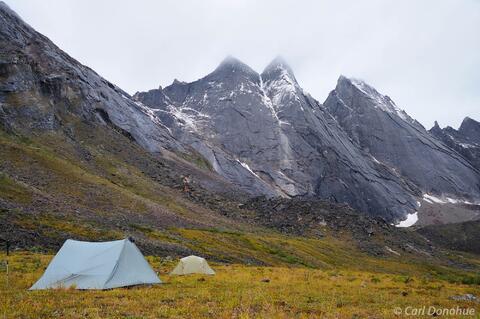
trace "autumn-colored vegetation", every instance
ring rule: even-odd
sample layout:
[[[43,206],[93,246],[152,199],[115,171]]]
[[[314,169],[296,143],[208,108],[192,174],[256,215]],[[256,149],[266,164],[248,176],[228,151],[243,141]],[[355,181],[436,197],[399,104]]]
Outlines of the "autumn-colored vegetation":
[[[453,283],[430,274],[419,276],[408,276],[385,272],[347,270],[342,268],[327,270],[314,269],[303,267],[265,267],[212,263],[217,273],[213,276],[169,276],[168,272],[174,267],[175,262],[159,257],[148,257],[149,261],[165,283],[148,287],[144,286],[104,291],[79,291],[71,289],[36,291],[26,290],[39,278],[52,256],[22,251],[9,256],[1,255],[1,260],[9,262],[8,284],[5,267],[0,268],[0,287],[1,313],[6,318],[399,318],[393,313],[396,306],[404,309],[408,306],[433,306],[439,308],[473,308],[478,315],[480,304],[470,301],[454,301],[451,296],[469,294],[480,295],[480,285]]]

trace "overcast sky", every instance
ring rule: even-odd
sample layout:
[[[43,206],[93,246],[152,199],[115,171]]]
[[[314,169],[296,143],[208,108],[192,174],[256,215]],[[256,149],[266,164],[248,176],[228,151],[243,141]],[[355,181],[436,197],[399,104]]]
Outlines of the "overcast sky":
[[[275,56],[280,55],[289,62],[301,86],[322,103],[334,87],[340,74],[363,79],[382,93],[388,95],[402,108],[429,129],[436,118],[442,127],[448,125],[458,127],[465,115],[480,120],[480,0],[357,1],[205,0],[124,1],[116,0],[6,0],[5,2],[30,24],[75,58],[130,93],[168,85],[176,78],[185,81],[193,81],[208,74],[228,55],[233,55],[260,72]]]

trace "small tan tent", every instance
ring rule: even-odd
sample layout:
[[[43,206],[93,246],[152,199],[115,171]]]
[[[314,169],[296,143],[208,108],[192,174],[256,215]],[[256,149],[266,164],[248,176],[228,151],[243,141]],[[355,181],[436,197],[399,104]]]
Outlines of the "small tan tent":
[[[173,275],[199,274],[215,275],[215,273],[211,267],[210,267],[205,259],[201,257],[191,255],[187,257],[182,258],[178,264],[175,268],[170,274]]]

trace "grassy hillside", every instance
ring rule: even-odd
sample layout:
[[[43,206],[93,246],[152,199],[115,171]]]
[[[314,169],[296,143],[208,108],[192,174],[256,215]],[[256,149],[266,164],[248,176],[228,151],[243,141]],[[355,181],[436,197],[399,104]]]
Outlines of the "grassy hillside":
[[[208,191],[197,192],[200,198],[205,197],[214,203],[196,204],[192,196],[181,192],[181,174],[204,174],[193,181],[204,181],[228,191],[223,181],[207,170],[197,169],[195,165],[177,158],[175,162],[156,155],[147,153],[124,136],[106,128],[75,122],[67,133],[52,132],[47,134],[33,135],[27,138],[0,132],[0,205],[1,235],[8,236],[14,245],[25,248],[35,245],[56,249],[66,238],[95,239],[122,238],[131,234],[152,249],[167,249],[152,238],[151,227],[157,231],[173,227],[226,227],[237,230],[238,225],[215,210],[208,208],[218,201],[217,195],[211,195]],[[228,209],[232,204],[227,199],[221,197],[221,207]],[[194,184],[194,188],[203,189],[200,185]]]

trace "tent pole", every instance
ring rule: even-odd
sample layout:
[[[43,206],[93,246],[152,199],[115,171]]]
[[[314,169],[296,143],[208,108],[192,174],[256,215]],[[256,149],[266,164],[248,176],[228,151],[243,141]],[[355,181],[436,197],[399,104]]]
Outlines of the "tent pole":
[[[5,262],[6,266],[6,282],[7,292],[9,288],[9,267],[8,258]]]

